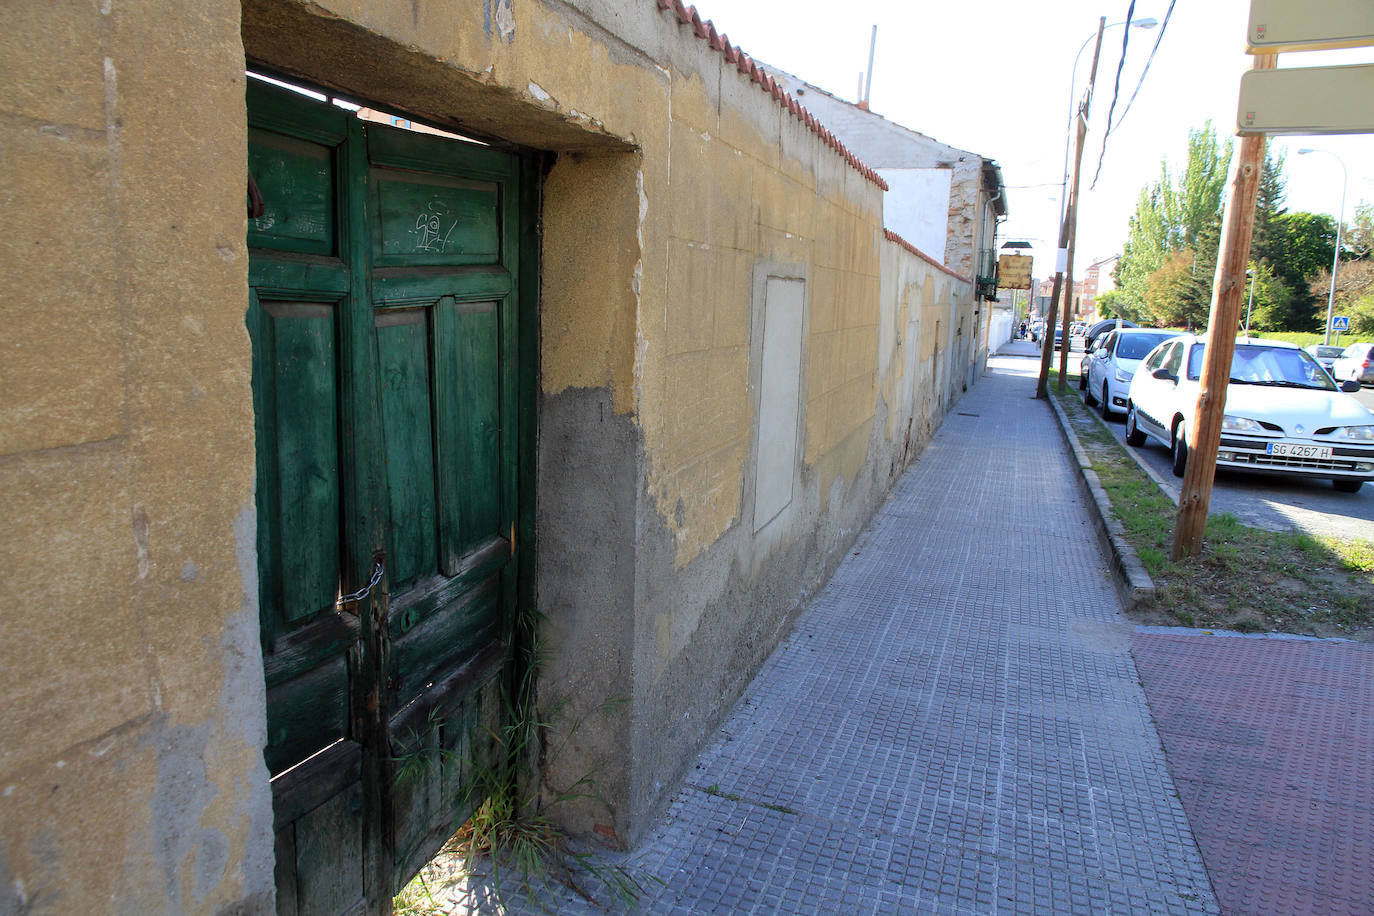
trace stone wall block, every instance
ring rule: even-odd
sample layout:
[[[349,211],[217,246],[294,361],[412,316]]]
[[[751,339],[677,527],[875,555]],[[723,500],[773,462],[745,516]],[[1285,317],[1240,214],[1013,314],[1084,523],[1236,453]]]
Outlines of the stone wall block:
[[[102,36],[109,17],[101,13],[99,0],[50,0],[46,2],[7,2],[0,5],[0,85],[6,88],[0,100],[0,111],[17,115],[52,128],[105,129]]]
[[[676,393],[666,408],[668,413],[667,440],[661,455],[664,472],[673,472],[705,454],[747,437],[751,412],[748,394],[748,352],[743,348],[720,348],[676,355],[667,359],[668,390]]]
[[[12,122],[0,124],[0,209],[7,229],[0,237],[0,300],[6,328],[0,357],[0,455],[108,439],[123,430],[122,342],[119,332],[120,297],[115,282],[115,232],[108,192],[112,177],[105,138],[83,131]]]
[[[1,590],[6,611],[0,618],[0,670],[5,671],[5,701],[0,708],[0,775],[56,757],[67,747],[90,740],[154,710],[153,682],[142,617],[131,598],[131,585],[148,572],[140,522],[128,484],[128,450],[118,441],[0,461],[0,501],[25,524],[11,526],[0,540],[0,569],[7,570]]]

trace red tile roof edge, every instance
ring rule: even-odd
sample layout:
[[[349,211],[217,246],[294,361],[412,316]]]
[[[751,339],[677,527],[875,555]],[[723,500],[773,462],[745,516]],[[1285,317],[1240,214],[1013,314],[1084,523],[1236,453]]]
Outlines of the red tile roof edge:
[[[961,281],[972,284],[972,279],[959,274],[950,268],[921,250],[890,229],[884,228],[884,236],[887,240],[895,243],[901,247],[945,273]]]
[[[691,26],[695,37],[707,41],[712,49],[721,53],[727,62],[735,64],[739,72],[747,76],[765,92],[771,95],[776,103],[787,110],[829,146],[866,179],[885,191],[889,190],[888,184],[875,170],[864,163],[747,55],[738,47],[731,44],[724,33],[718,33],[710,20],[703,21],[694,6],[685,6],[681,0],[655,0],[660,11],[672,11],[677,17],[679,24]]]

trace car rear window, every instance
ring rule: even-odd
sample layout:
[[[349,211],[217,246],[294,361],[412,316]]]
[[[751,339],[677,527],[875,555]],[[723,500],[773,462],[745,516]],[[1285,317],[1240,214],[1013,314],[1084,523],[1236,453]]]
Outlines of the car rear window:
[[[1142,359],[1156,346],[1175,335],[1167,334],[1122,334],[1116,350],[1116,356],[1121,359]]]

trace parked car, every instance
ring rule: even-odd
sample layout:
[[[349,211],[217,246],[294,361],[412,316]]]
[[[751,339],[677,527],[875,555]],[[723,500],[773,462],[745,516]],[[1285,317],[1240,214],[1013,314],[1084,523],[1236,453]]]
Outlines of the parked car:
[[[1374,357],[1371,353],[1374,343],[1365,342],[1349,344],[1333,362],[1331,369],[1332,375],[1337,381],[1352,380],[1363,385],[1374,385]]]
[[[1085,400],[1088,404],[1099,403],[1103,418],[1109,418],[1116,412],[1126,412],[1130,384],[1140,362],[1159,344],[1178,336],[1177,332],[1134,328],[1109,331],[1084,361],[1081,385],[1085,391]]]
[[[1053,336],[1053,349],[1058,350],[1062,348],[1063,336],[1063,332],[1062,325],[1057,324],[1054,329]]]
[[[1357,492],[1366,480],[1374,479],[1374,415],[1346,392],[1358,390],[1358,385],[1347,380],[1338,387],[1311,355],[1291,343],[1247,338],[1237,343],[1231,367],[1217,461],[1217,467],[1306,478],[1329,478],[1337,491]],[[1196,407],[1206,339],[1184,334],[1159,345],[1146,356],[1130,385],[1126,422],[1126,442],[1136,447],[1152,439],[1172,451],[1174,475],[1183,476],[1189,453],[1188,434]]]
[[[1310,354],[1326,369],[1331,373],[1334,360],[1342,354],[1343,348],[1339,346],[1316,344],[1303,348]]]
[[[1085,341],[1085,349],[1091,351],[1100,337],[1109,331],[1118,328],[1138,328],[1137,324],[1128,320],[1120,319],[1106,319],[1097,322],[1088,327],[1084,335]]]

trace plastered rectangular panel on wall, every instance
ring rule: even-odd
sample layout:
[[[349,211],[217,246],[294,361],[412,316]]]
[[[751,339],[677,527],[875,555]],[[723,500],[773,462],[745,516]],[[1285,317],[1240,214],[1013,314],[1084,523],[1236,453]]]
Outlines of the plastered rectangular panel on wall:
[[[760,389],[759,428],[754,515],[754,530],[758,531],[779,514],[792,500],[796,463],[805,295],[805,281],[771,276],[766,281],[765,292]]]

